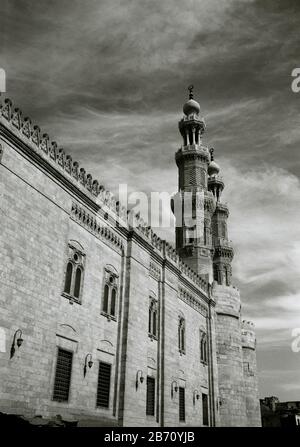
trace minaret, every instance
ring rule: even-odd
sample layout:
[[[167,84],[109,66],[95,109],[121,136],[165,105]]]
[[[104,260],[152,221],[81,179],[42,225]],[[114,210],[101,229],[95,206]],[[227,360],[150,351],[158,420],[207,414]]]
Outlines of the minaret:
[[[214,160],[213,149],[210,149],[211,158],[211,162],[208,167],[208,190],[212,192],[216,201],[216,206],[215,211],[212,217],[212,240],[214,249],[213,262],[213,267],[214,279],[218,284],[230,286],[232,273],[231,264],[234,254],[233,249],[228,239],[227,225],[227,221],[229,214],[228,206],[220,201],[222,192],[224,188],[224,183],[222,179],[219,175],[220,168]]]
[[[215,311],[216,315],[215,325],[216,329],[216,338],[218,373],[219,397],[219,408],[220,426],[242,426],[247,425],[247,407],[246,403],[248,395],[256,387],[250,382],[246,392],[243,368],[243,359],[241,325],[241,304],[239,291],[231,285],[231,264],[233,257],[233,249],[228,239],[227,222],[229,213],[227,205],[221,202],[221,198],[224,187],[224,183],[219,174],[220,168],[214,160],[214,150],[210,148],[210,157],[211,161],[208,167],[208,189],[214,196],[216,205],[212,220],[213,265],[214,278],[213,289],[213,296],[216,303]],[[251,402],[251,410],[257,407]]]
[[[189,86],[189,98],[183,107],[184,116],[179,123],[179,130],[183,140],[182,147],[175,153],[175,158],[179,173],[178,193],[173,197],[172,204],[172,208],[176,218],[176,248],[181,258],[197,273],[206,276],[209,281],[213,280],[212,267],[212,255],[211,218],[215,208],[215,200],[213,195],[207,188],[207,172],[210,161],[210,153],[207,147],[202,144],[202,136],[205,130],[205,123],[203,119],[200,115],[200,104],[193,99],[193,86]]]

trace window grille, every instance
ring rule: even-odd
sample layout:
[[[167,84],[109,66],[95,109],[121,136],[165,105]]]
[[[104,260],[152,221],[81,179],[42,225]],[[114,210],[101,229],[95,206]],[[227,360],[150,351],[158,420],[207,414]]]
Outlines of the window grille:
[[[102,362],[99,362],[98,387],[97,385],[97,401],[96,403],[97,407],[102,407],[109,408],[110,387],[111,375],[111,364],[106,363]]]
[[[71,378],[72,363],[73,357],[73,353],[59,348],[58,350],[55,377],[54,385],[53,400],[58,401],[68,401],[69,397],[70,384]]]
[[[207,426],[208,424],[208,396],[206,394],[202,394],[202,411],[203,421],[203,425]]]
[[[146,405],[146,415],[154,416],[155,414],[155,379],[152,377],[147,376],[147,386]]]
[[[179,387],[179,421],[185,422],[185,388],[181,387]]]

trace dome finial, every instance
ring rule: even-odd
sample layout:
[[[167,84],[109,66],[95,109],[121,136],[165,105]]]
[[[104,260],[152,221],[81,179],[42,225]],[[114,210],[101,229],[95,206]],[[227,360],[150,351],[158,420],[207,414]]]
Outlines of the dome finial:
[[[192,84],[188,86],[189,95],[189,99],[193,99],[193,91],[194,87]]]
[[[208,175],[210,176],[214,176],[219,174],[220,170],[220,168],[218,164],[214,161],[214,157],[213,152],[214,154],[214,148],[211,148],[209,149],[211,161],[208,167]]]
[[[195,115],[199,115],[200,111],[200,106],[198,102],[193,99],[193,91],[194,87],[193,85],[189,85],[188,88],[189,93],[189,97],[188,101],[184,104],[183,109],[183,111],[186,116]]]

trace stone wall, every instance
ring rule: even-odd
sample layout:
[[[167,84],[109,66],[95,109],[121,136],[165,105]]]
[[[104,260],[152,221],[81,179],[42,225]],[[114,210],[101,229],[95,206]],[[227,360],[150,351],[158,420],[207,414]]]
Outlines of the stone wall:
[[[243,364],[241,338],[240,305],[240,299],[238,290],[232,287],[224,286],[214,283],[214,296],[216,300],[216,332],[219,391],[220,426],[247,426],[244,388]]]
[[[256,358],[256,340],[253,323],[243,320],[242,323],[242,340],[243,362],[244,378],[245,396],[246,404],[247,426],[261,426],[260,403],[259,405],[258,384],[257,369]]]
[[[122,255],[110,246],[99,240],[70,217],[72,198],[66,191],[9,146],[2,143],[3,155],[0,166],[1,201],[0,205],[1,221],[0,247],[1,314],[0,325],[5,330],[5,352],[0,352],[1,372],[1,411],[29,416],[40,414],[46,417],[58,414],[71,418],[94,417],[113,417],[113,404],[117,390],[113,378],[111,388],[111,408],[108,412],[96,408],[96,395],[99,359],[113,363],[113,377],[115,372],[120,314],[116,322],[107,320],[101,313],[101,304],[104,266],[109,263],[116,267],[122,283]],[[77,240],[83,248],[86,258],[82,304],[72,304],[62,295],[69,240]],[[69,404],[53,402],[52,395],[57,349],[58,345],[74,352]],[[11,360],[9,353],[14,334],[17,329],[22,329],[24,342]],[[84,359],[87,353],[92,353],[94,364],[84,379],[83,374]]]

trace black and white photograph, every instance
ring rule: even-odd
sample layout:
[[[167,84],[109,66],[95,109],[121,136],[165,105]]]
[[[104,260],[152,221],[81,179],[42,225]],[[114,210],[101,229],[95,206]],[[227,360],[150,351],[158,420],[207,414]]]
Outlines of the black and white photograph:
[[[300,156],[300,1],[289,0],[0,0],[0,426],[42,433],[99,429],[104,443],[199,445],[202,433],[212,433],[222,428],[261,430],[272,427],[282,431],[300,427]]]

